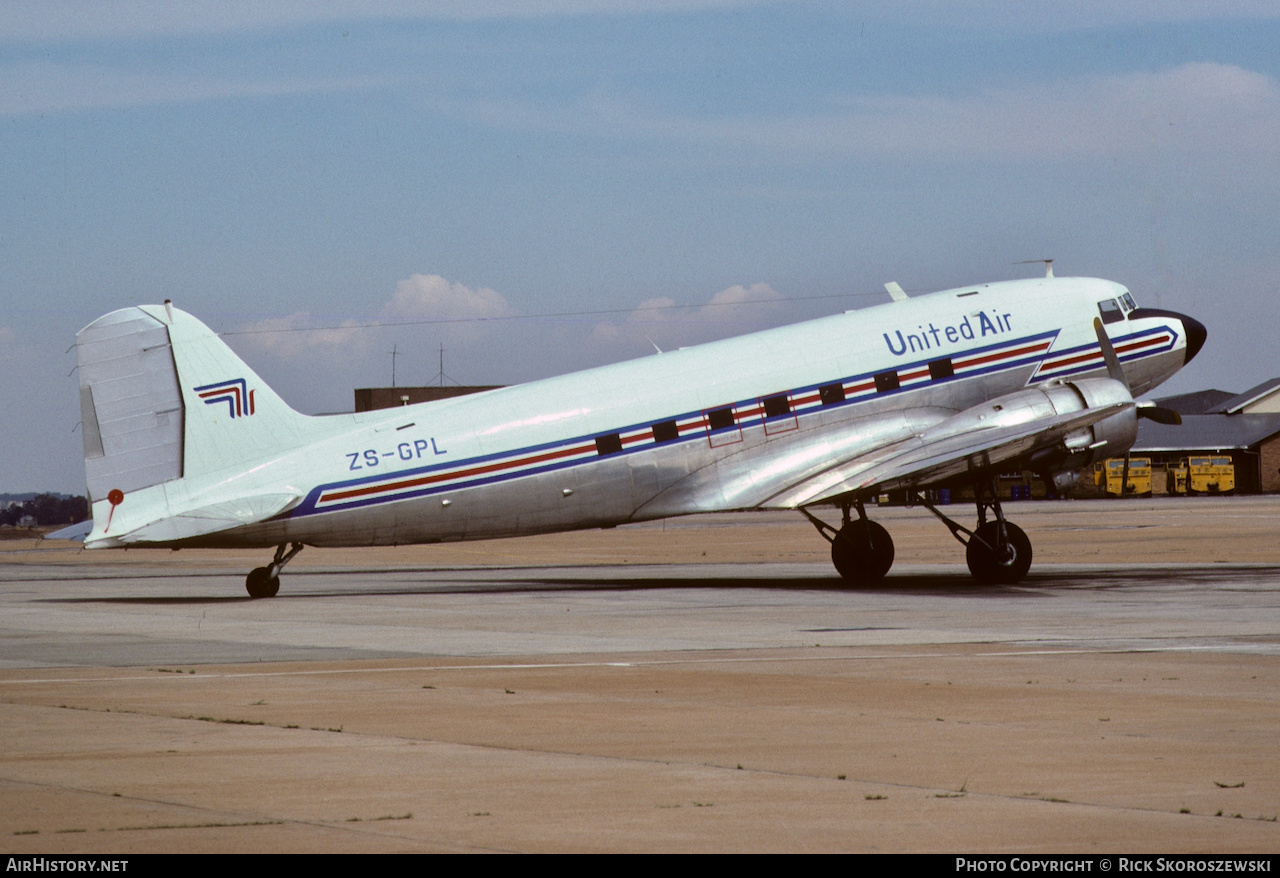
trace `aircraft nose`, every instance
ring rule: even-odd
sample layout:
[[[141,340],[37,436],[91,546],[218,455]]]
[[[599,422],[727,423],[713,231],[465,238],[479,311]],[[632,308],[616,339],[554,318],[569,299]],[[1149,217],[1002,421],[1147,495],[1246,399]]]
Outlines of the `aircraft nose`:
[[[1162,317],[1167,319],[1172,318],[1181,322],[1186,339],[1186,347],[1184,365],[1188,363],[1199,353],[1207,338],[1207,329],[1202,323],[1186,315],[1176,312],[1150,308],[1137,308],[1129,314],[1131,319]]]
[[[1189,363],[1199,352],[1207,339],[1207,329],[1201,322],[1184,315],[1180,315],[1187,338],[1185,359],[1184,364]]]

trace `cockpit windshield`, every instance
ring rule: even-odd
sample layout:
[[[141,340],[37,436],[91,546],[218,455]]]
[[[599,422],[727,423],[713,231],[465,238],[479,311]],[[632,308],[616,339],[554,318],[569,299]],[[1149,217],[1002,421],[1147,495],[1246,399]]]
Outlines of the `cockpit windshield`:
[[[1114,299],[1108,299],[1098,302],[1098,306],[1103,323],[1108,324],[1124,320],[1125,315],[1118,301]]]
[[[1130,293],[1126,292],[1121,298],[1121,302],[1126,311],[1132,311],[1137,308],[1136,304]]]

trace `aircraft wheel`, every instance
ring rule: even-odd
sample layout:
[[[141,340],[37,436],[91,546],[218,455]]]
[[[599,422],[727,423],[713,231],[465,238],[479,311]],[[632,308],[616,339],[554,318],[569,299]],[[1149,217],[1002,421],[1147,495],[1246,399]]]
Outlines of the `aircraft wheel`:
[[[998,557],[995,549],[998,533],[998,522],[987,522],[979,527],[967,544],[966,561],[973,576],[981,582],[996,584],[1015,584],[1023,579],[1032,564],[1032,547],[1029,539],[1021,529],[1012,523],[1006,522],[1005,527],[1008,540],[1007,557]]]
[[[279,576],[270,576],[270,570],[264,566],[253,570],[246,579],[246,589],[252,598],[274,597],[279,592]]]
[[[844,579],[855,584],[872,584],[882,579],[891,567],[894,559],[894,546],[890,536],[883,526],[868,520],[857,520],[849,523],[838,532],[832,542],[832,561],[837,570]]]

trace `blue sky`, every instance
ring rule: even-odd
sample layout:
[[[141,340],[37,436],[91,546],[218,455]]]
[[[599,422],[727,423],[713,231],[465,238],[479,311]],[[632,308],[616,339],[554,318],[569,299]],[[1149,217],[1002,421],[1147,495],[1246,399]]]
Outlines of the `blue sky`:
[[[83,490],[73,343],[76,330],[115,307],[171,299],[215,328],[288,401],[304,412],[350,410],[352,387],[389,384],[394,347],[399,383],[425,383],[436,375],[441,344],[448,376],[462,383],[511,383],[646,354],[652,347],[688,344],[881,302],[885,280],[915,292],[1040,273],[1020,260],[1054,257],[1057,274],[1107,277],[1128,285],[1142,304],[1188,311],[1211,330],[1204,353],[1165,389],[1242,389],[1279,374],[1273,337],[1280,313],[1280,7],[1266,2],[1033,4],[986,2],[494,2],[460,3],[0,3],[0,448],[0,490]]]

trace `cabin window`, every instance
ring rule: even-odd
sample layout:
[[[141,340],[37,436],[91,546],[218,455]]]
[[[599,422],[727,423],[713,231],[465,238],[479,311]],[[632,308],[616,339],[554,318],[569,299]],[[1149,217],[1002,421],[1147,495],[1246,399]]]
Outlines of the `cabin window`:
[[[897,371],[889,371],[874,375],[874,382],[878,393],[888,392],[899,388],[899,379]]]
[[[793,430],[798,428],[798,420],[792,409],[789,394],[783,393],[759,399],[764,412],[763,424],[766,435],[772,435]]]
[[[1108,324],[1118,322],[1124,320],[1124,314],[1118,302],[1114,299],[1108,299],[1099,302],[1098,306],[1103,324]]]
[[[939,380],[951,377],[955,374],[950,357],[937,360],[928,363],[931,380]]]
[[[733,406],[727,406],[705,412],[708,439],[710,447],[715,448],[737,443],[742,441],[742,431],[736,421]]]
[[[653,439],[655,443],[662,443],[676,440],[679,436],[679,432],[677,422],[673,420],[652,424]]]
[[[598,453],[600,456],[621,452],[622,450],[622,442],[619,433],[614,433],[596,437],[595,441]]]
[[[845,395],[844,387],[842,383],[836,383],[823,386],[819,388],[820,401],[823,406],[833,405],[845,401]]]
[[[729,407],[712,410],[707,413],[708,426],[711,431],[732,427],[735,423],[733,409],[730,405]]]
[[[782,416],[790,413],[791,410],[787,394],[780,394],[764,398],[763,401],[765,417],[769,418]]]

